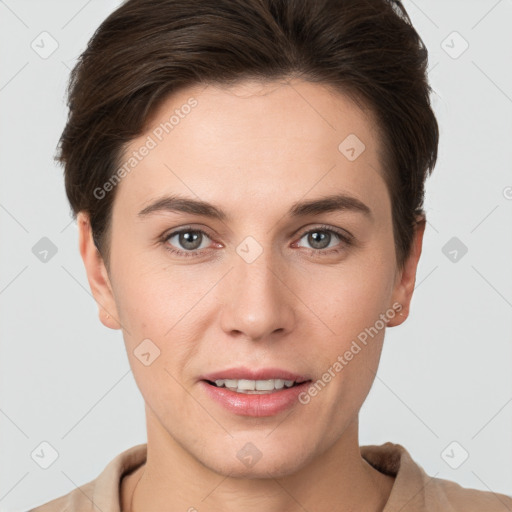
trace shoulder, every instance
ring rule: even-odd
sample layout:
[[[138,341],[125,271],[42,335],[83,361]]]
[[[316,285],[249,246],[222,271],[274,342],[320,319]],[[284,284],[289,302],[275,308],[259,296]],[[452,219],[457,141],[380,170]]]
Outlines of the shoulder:
[[[499,512],[512,512],[512,497],[504,494],[467,488],[455,482],[430,476],[424,470],[411,456],[409,452],[401,445],[388,442],[381,445],[368,445],[360,447],[362,457],[376,469],[383,473],[394,477],[395,481],[383,512],[393,512],[401,510],[405,512]]]
[[[448,480],[436,478],[431,478],[430,484],[426,488],[426,497],[427,503],[436,504],[439,510],[469,512],[512,512],[512,497],[504,494],[463,487],[458,483]]]
[[[124,451],[113,458],[96,478],[74,489],[68,493],[29,510],[28,512],[81,512],[99,510],[104,512],[119,511],[120,507],[120,485],[123,477],[146,462],[147,444],[143,443],[132,447]]]
[[[87,510],[92,510],[92,503],[89,498],[92,494],[94,486],[94,480],[66,494],[34,508],[31,509],[27,512],[79,512]]]

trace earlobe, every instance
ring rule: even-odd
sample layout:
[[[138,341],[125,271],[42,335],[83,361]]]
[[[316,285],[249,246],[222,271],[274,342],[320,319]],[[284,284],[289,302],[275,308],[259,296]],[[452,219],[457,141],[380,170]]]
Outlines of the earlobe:
[[[80,211],[77,215],[77,224],[79,236],[79,249],[85,268],[90,288],[99,310],[99,319],[105,326],[114,329],[120,329],[120,323],[118,319],[118,314],[111,284],[103,259],[94,242],[88,214]]]
[[[399,325],[405,321],[409,314],[410,304],[415,286],[417,268],[422,249],[422,244],[426,223],[425,217],[421,217],[416,225],[410,253],[405,263],[403,268],[398,277],[393,294],[392,304],[397,303],[401,305],[401,309],[396,310],[401,312],[388,322],[387,326],[391,327]]]

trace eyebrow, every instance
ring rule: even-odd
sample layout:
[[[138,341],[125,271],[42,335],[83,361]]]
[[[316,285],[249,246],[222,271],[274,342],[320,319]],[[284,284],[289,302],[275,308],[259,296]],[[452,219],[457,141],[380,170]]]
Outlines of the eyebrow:
[[[327,196],[312,200],[299,202],[294,203],[287,212],[288,216],[294,218],[336,211],[349,211],[361,213],[370,219],[373,218],[371,209],[360,200],[347,194],[342,193]],[[229,215],[218,207],[210,203],[200,200],[178,196],[179,195],[170,195],[158,199],[151,203],[138,213],[138,217],[145,217],[153,213],[160,212],[179,212],[193,214],[223,221],[229,221]]]

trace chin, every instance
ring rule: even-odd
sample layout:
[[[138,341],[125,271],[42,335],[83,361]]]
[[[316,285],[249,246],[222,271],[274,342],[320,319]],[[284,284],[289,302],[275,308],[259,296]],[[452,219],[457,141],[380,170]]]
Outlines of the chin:
[[[286,449],[282,445],[273,447],[268,441],[265,446],[260,449],[256,447],[257,443],[241,442],[242,448],[236,449],[232,458],[226,456],[231,450],[222,448],[213,451],[207,461],[203,456],[202,463],[216,473],[234,478],[255,479],[284,477],[295,473],[306,465],[309,458],[302,443],[289,443]]]

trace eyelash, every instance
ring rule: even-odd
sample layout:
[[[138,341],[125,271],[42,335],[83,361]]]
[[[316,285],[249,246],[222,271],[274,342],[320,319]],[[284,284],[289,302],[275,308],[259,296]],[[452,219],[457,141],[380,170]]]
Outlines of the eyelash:
[[[199,233],[211,239],[211,237],[204,231],[200,229],[195,229],[190,227],[186,227],[179,230],[163,235],[161,242],[164,244],[166,250],[175,255],[182,257],[196,257],[205,249],[201,249],[193,251],[184,251],[173,248],[169,245],[168,240],[173,237],[182,233],[189,232]],[[310,233],[321,232],[326,232],[333,233],[348,247],[354,244],[352,236],[327,226],[322,225],[304,232],[300,235],[299,240]],[[343,248],[317,249],[306,249],[312,257],[320,257],[336,253],[340,253],[344,250]]]

